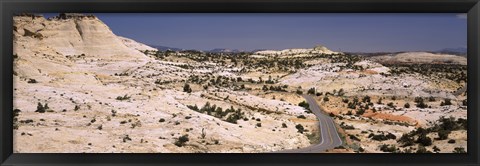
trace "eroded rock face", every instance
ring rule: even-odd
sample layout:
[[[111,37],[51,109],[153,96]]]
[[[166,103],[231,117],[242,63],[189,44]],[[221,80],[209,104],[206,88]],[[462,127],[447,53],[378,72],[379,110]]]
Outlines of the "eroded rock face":
[[[14,26],[16,30],[14,33],[15,37],[24,36],[27,38],[18,38],[16,42],[21,42],[23,45],[15,45],[15,52],[22,55],[23,51],[31,51],[26,53],[35,52],[35,51],[47,54],[59,54],[64,56],[71,55],[79,55],[84,54],[88,57],[92,57],[108,59],[122,58],[122,60],[129,59],[148,59],[144,55],[125,46],[119,38],[101,21],[95,17],[63,16],[62,19],[56,19],[46,20],[44,17],[32,19],[31,17],[22,16],[14,17]],[[50,49],[45,51],[41,49]],[[27,37],[33,37],[33,39]]]

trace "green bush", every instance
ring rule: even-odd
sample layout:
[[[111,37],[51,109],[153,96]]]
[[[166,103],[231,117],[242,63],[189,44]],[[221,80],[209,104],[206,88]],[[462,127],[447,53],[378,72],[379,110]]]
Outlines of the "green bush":
[[[301,95],[303,94],[303,91],[301,89],[297,89],[296,92],[296,94]]]
[[[450,131],[446,130],[442,130],[444,129],[438,131],[438,138],[436,139],[441,140],[449,139],[448,138],[449,133],[450,135]]]
[[[311,95],[315,94],[315,88],[310,88],[307,92],[307,94],[313,94]]]
[[[35,112],[42,113],[44,113],[49,109],[48,104],[47,102],[44,106],[39,102],[37,105],[37,108]]]
[[[181,136],[176,140],[174,144],[179,147],[181,147],[185,145],[185,143],[189,141],[188,135],[185,135]]]
[[[324,102],[328,102],[329,100],[328,96],[325,96],[323,99]]]
[[[304,133],[305,130],[303,126],[304,125],[298,124],[295,126],[297,130],[297,132],[302,133]]]
[[[420,134],[416,141],[416,143],[418,143],[424,146],[428,146],[432,145],[432,139],[430,138],[425,134]]]
[[[296,118],[305,119],[307,118],[303,115],[299,115],[300,116],[296,116],[298,117]]]
[[[34,79],[30,79],[26,82],[29,83],[39,83]]]
[[[117,96],[116,100],[118,100],[122,101],[123,100],[127,100],[131,98],[131,97],[126,94],[122,97],[123,96]]]
[[[192,89],[191,89],[189,84],[185,84],[183,87],[183,91],[189,93],[193,92],[192,91]]]
[[[309,105],[306,101],[303,101],[298,104],[298,105],[308,110],[310,110]]]
[[[356,112],[356,116],[357,114],[359,116],[364,114],[365,112],[365,110],[360,108],[360,110],[359,108]]]
[[[390,153],[396,152],[396,148],[397,149],[395,145],[390,145],[382,144],[384,145],[380,145],[379,148],[381,151],[386,152],[392,152]]]
[[[453,153],[468,153],[464,150],[466,149],[462,147],[455,147]]]

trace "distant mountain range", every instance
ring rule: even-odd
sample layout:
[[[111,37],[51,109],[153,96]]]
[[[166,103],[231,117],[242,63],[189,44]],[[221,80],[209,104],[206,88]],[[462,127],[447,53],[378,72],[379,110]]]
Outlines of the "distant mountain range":
[[[178,51],[187,50],[185,49],[178,48],[165,46],[153,45],[149,45],[149,46],[157,49],[161,51],[165,51],[169,50],[174,51]]]
[[[458,47],[456,48],[447,48],[435,51],[426,51],[424,52],[438,53],[455,55],[466,56],[467,54],[467,48],[465,47]],[[249,52],[253,52],[265,50],[266,49],[256,49],[252,51],[246,51],[237,49],[221,48],[214,48],[216,49],[208,50],[201,50],[205,52],[218,53],[230,53]],[[374,56],[390,54],[395,54],[407,52],[411,52],[409,51],[401,51],[399,52],[346,52],[344,53],[352,54],[368,56]],[[156,45],[148,45],[150,46],[157,49],[161,51],[171,50],[172,51],[181,51],[190,50],[192,49],[188,49],[172,47]]]
[[[244,52],[246,51],[235,49],[219,48],[214,48],[216,49],[208,50],[205,52],[218,53],[235,53]]]
[[[460,47],[456,48],[447,48],[435,51],[408,51],[390,52],[344,52],[348,54],[362,55],[368,57],[372,56],[387,55],[394,55],[402,53],[413,52],[427,52],[441,54],[446,54],[462,56],[466,56],[467,54],[467,48],[465,47]]]
[[[465,47],[458,47],[456,48],[447,48],[436,51],[438,53],[452,54],[457,55],[467,55],[467,48]]]
[[[215,53],[232,53],[249,52],[247,51],[237,49],[219,48],[214,48],[216,49],[208,50],[198,50],[201,51]],[[153,45],[148,45],[150,46],[157,49],[161,51],[171,50],[172,51],[178,51],[193,50],[191,49],[187,49],[172,47],[165,46]]]

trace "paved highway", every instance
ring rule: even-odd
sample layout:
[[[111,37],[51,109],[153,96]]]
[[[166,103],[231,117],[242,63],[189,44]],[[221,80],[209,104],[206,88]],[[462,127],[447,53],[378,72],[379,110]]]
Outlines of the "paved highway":
[[[323,152],[328,149],[332,149],[337,146],[342,145],[342,141],[338,133],[334,122],[332,118],[322,111],[318,104],[312,96],[308,95],[303,95],[303,96],[309,104],[311,110],[317,117],[319,121],[320,133],[321,135],[319,144],[312,145],[308,147],[297,149],[293,149],[278,151],[272,153],[316,153]]]

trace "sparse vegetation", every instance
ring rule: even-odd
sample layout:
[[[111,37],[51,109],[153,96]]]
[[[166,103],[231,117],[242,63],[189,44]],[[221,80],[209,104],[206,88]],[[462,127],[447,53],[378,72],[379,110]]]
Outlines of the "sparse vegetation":
[[[303,126],[304,125],[298,124],[295,126],[298,132],[303,134],[305,130]]]
[[[124,96],[118,96],[117,95],[116,100],[124,101],[122,100],[128,100],[132,97],[130,95],[129,97],[126,93]]]
[[[183,91],[189,93],[193,92],[192,91],[192,90],[189,84],[185,84],[183,87]]]
[[[185,146],[185,143],[189,141],[188,135],[182,135],[184,136],[180,136],[179,139],[178,137],[174,144],[179,147]]]
[[[49,108],[48,103],[45,103],[45,105],[43,105],[39,102],[37,106],[37,108],[35,112],[41,113],[45,113],[48,109],[49,111]]]

